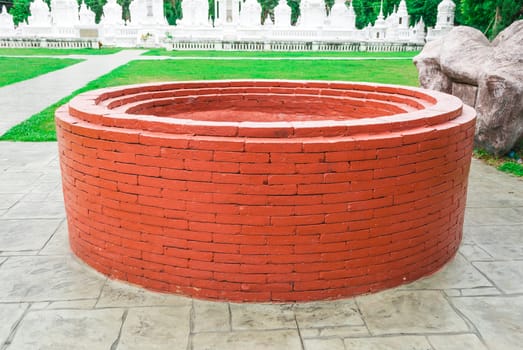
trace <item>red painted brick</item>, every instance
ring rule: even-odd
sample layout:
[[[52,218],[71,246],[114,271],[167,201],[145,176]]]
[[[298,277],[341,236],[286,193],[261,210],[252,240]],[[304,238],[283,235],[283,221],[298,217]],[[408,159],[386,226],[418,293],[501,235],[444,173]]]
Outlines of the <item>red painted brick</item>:
[[[345,297],[392,287],[432,273],[452,257],[461,241],[467,180],[474,133],[474,114],[453,98],[409,88],[350,83],[308,82],[199,82],[144,85],[131,88],[113,88],[75,97],[69,108],[58,109],[56,119],[65,203],[72,251],[102,273],[156,290],[186,294],[196,297],[240,301],[304,301]],[[220,114],[209,110],[217,120],[186,123],[167,118],[174,112],[171,102],[176,101],[177,111],[190,114],[189,97],[197,109],[208,103],[224,110],[239,106],[253,112],[257,107],[266,119],[243,124],[237,119],[220,124]],[[273,124],[269,113],[276,108],[288,108],[289,123]],[[163,118],[140,120],[124,110],[155,114]],[[367,119],[339,120],[344,116]],[[306,121],[296,115],[310,114]]]

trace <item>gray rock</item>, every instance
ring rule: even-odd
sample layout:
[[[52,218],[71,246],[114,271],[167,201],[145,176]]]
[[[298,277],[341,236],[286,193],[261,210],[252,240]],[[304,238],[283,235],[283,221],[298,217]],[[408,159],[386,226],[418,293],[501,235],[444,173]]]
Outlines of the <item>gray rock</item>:
[[[442,40],[435,40],[426,44],[422,52],[414,58],[414,62],[418,68],[420,85],[425,88],[444,92],[450,94],[452,91],[452,80],[442,71],[440,63],[440,53],[442,44]]]
[[[481,67],[485,62],[485,58],[491,56],[492,52],[488,39],[478,30],[470,27],[461,26],[453,29],[443,40],[440,55],[440,62],[443,73],[451,78],[452,81],[472,85],[476,85],[482,71]]]
[[[478,30],[468,27],[456,27],[447,36],[426,45],[422,52],[414,58],[419,74],[420,85],[425,88],[451,93],[476,109],[478,116],[475,139],[476,146],[496,155],[508,153],[518,142],[523,141],[523,20],[516,22],[499,34],[492,43]]]

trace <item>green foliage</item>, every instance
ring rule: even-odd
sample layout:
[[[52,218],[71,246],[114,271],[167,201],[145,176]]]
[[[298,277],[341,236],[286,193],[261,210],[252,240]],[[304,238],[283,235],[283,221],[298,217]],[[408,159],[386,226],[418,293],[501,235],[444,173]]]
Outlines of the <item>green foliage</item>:
[[[487,164],[495,167],[499,170],[503,172],[509,173],[523,178],[523,164],[518,163],[518,159],[523,158],[523,139],[514,147],[513,151],[509,152],[507,155],[500,157],[495,156],[482,149],[474,149],[473,153],[474,157],[481,160]]]
[[[407,0],[407,5],[409,12],[413,14],[411,17],[411,24],[414,24],[420,17],[424,18],[425,22],[433,25],[436,21],[437,6],[441,0]],[[353,0],[353,4],[357,17],[357,27],[361,29],[370,24],[374,23],[379,13],[381,0]],[[262,22],[274,16],[274,8],[278,5],[278,0],[257,0],[260,4],[262,8]],[[295,25],[300,14],[300,0],[287,0],[287,3],[291,9],[291,24]],[[400,0],[384,0],[383,5],[384,16],[389,14],[399,5]],[[166,11],[166,16],[170,24],[173,23],[182,16],[181,7],[179,12]],[[214,19],[214,0],[209,0],[209,18]],[[324,0],[326,11],[329,14],[335,0]],[[166,0],[164,1],[171,2],[176,0]],[[349,2],[346,0],[347,7]]]
[[[462,23],[476,28],[485,33],[488,37],[492,38],[509,25],[516,20],[523,19],[523,2],[520,0],[460,0],[460,11]]]
[[[437,17],[437,8],[441,0],[426,0],[425,2],[424,0],[424,5],[422,11],[422,15],[424,19],[426,25],[430,27],[434,27],[436,23]],[[413,17],[413,20],[419,20],[419,18],[417,18]]]
[[[273,19],[273,11],[274,7],[276,7],[278,3],[278,0],[257,0],[260,4],[262,8],[261,19],[262,23],[263,23],[267,20],[271,20],[272,17]]]
[[[124,21],[129,21],[130,19],[130,12],[129,7],[132,0],[117,0],[117,3],[122,6],[122,19],[126,20]]]
[[[167,20],[170,25],[176,25],[177,20],[182,18],[182,12],[181,1],[183,0],[165,0],[164,3],[164,13]]]
[[[94,12],[95,16],[95,23],[99,23],[103,15],[103,7],[107,2],[107,0],[76,0],[80,3],[84,1],[86,5],[90,10]],[[129,7],[132,0],[117,0],[117,2],[122,8],[122,19],[126,21],[130,21],[130,12]]]
[[[99,23],[100,20],[103,13],[103,7],[107,2],[107,0],[84,0],[85,3],[88,8],[95,13],[95,23]]]
[[[506,162],[504,163],[498,167],[498,170],[508,173],[510,173],[519,177],[523,177],[523,165],[513,162]]]
[[[209,10],[209,14],[208,18],[211,19],[212,22],[214,22],[215,16],[214,0],[208,0]]]
[[[22,22],[27,22],[27,18],[29,17],[30,11],[30,5],[31,1],[29,0],[14,0],[13,5],[9,12],[13,17],[13,21],[15,25],[17,25]]]
[[[335,0],[324,0],[325,4],[326,13],[329,14],[331,9],[334,4]]]
[[[486,150],[482,149],[474,149],[473,153],[475,158],[480,159],[486,159],[490,157],[491,157],[489,153]]]
[[[287,3],[291,9],[291,25],[295,25],[299,16],[300,16],[300,10],[299,6],[300,4],[300,0],[287,0]]]

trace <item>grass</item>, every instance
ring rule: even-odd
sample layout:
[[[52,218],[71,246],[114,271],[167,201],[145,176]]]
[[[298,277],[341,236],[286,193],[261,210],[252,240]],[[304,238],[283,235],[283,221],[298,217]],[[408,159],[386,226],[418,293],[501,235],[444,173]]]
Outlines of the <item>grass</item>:
[[[0,48],[0,56],[33,56],[37,55],[50,56],[75,55],[100,55],[113,54],[122,50],[118,48],[110,48],[94,49],[90,48],[68,49],[40,48]]]
[[[23,59],[11,57],[0,57],[0,65],[1,69],[0,80],[0,87],[28,79],[75,64],[82,61],[77,59],[67,59],[45,58],[25,58]]]
[[[367,58],[378,57],[383,58],[392,57],[411,58],[419,54],[419,51],[403,52],[338,52],[316,51],[312,52],[308,51],[287,52],[271,51],[193,51],[189,50],[175,51],[167,51],[164,49],[152,49],[142,54],[149,56],[161,56],[184,57],[291,57],[348,57]]]
[[[84,87],[13,128],[3,135],[0,140],[25,141],[51,141],[56,139],[54,123],[54,112],[57,107],[68,102],[71,98],[84,91],[111,86],[149,82],[185,80],[240,79],[244,78],[261,79],[299,79],[363,81],[417,86],[417,71],[410,60],[388,61],[372,60],[358,61],[336,60],[323,61],[305,60],[296,61],[286,60],[282,61],[238,60],[188,60],[162,61],[133,61],[116,69],[108,74],[91,82]]]
[[[481,160],[487,164],[496,168],[500,171],[514,175],[519,177],[523,177],[523,164],[517,162],[517,160],[523,158],[523,145],[517,145],[515,151],[510,152],[510,154],[505,156],[499,157],[494,156],[483,150],[479,149],[474,149],[474,157]]]
[[[498,168],[500,171],[512,174],[519,177],[523,177],[523,165],[513,162],[506,162],[501,165]]]
[[[168,61],[135,61],[121,67],[100,79],[101,86],[108,85],[118,85],[147,82],[177,80],[202,80],[251,78],[252,79],[299,79],[322,80],[343,80],[377,82],[416,86],[418,85],[416,69],[411,61],[387,61],[375,60],[355,61],[333,60],[326,61],[308,60],[293,61],[289,60],[280,61],[244,60],[186,60]]]

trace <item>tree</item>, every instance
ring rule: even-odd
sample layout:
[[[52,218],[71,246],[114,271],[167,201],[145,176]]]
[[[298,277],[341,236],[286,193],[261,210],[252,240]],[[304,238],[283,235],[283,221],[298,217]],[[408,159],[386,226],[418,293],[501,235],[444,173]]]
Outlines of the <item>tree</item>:
[[[497,7],[496,12],[496,18],[493,29],[493,35],[496,35],[515,21],[523,18],[523,1],[519,0],[502,0]]]
[[[423,19],[425,23],[428,27],[434,27],[436,23],[437,19],[437,10],[438,6],[441,1],[442,0],[428,0],[424,2],[423,10],[422,11]]]
[[[366,27],[370,23],[374,23],[379,13],[380,5],[380,0],[354,0],[352,1],[356,16],[356,24],[357,28],[362,28]]]
[[[325,4],[326,13],[329,14],[331,9],[334,4],[335,0],[324,0]]]
[[[461,0],[461,6],[460,10],[462,23],[476,28],[485,33],[488,37],[493,38],[502,30],[516,20],[523,18],[523,4],[521,0]]]
[[[13,5],[9,12],[13,17],[13,21],[16,26],[21,23],[23,22],[27,22],[27,18],[29,17],[30,13],[30,5],[31,1],[29,0],[14,0]]]
[[[117,3],[122,6],[122,19],[126,21],[129,21],[130,19],[130,11],[129,7],[132,0],[117,0]]]
[[[264,23],[267,19],[270,20],[274,15],[273,16],[273,11],[274,7],[276,7],[278,3],[278,0],[256,0],[259,2],[262,9],[261,16],[261,23]]]
[[[208,17],[214,24],[215,16],[215,11],[214,0],[208,0],[209,8],[209,13]]]
[[[300,7],[299,9],[300,4],[300,0],[287,0],[287,3],[291,9],[291,25],[295,25],[301,13],[300,12]]]
[[[103,14],[103,7],[107,2],[107,0],[84,0],[84,1],[86,5],[95,15],[95,23],[99,23]]]
[[[170,25],[176,25],[177,21],[178,20],[182,18],[182,13],[181,0],[165,0],[164,3],[164,13],[167,20]]]

